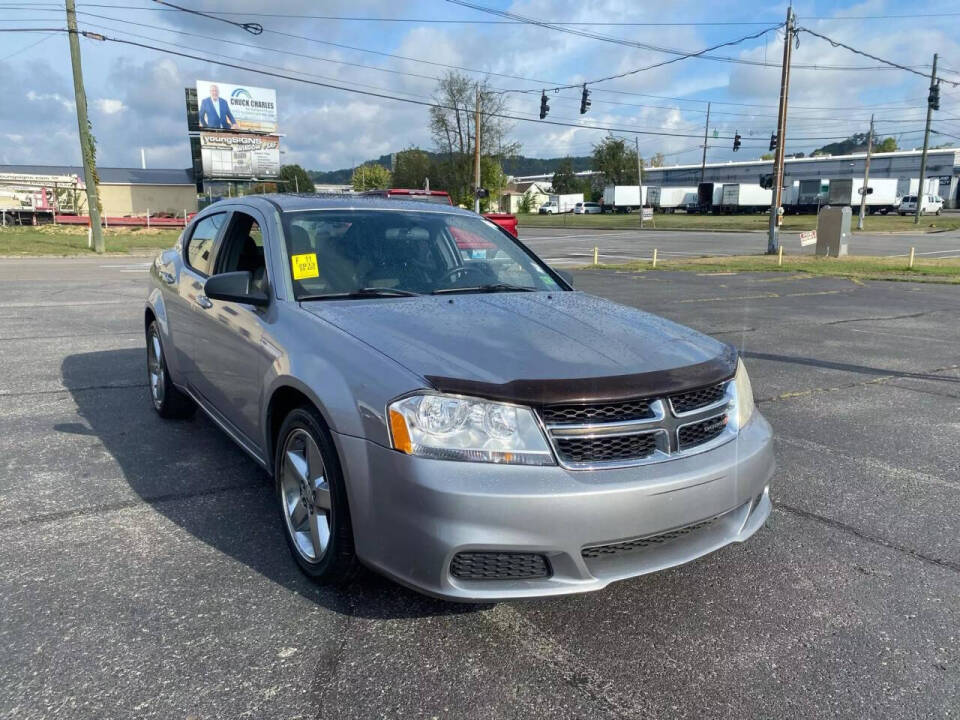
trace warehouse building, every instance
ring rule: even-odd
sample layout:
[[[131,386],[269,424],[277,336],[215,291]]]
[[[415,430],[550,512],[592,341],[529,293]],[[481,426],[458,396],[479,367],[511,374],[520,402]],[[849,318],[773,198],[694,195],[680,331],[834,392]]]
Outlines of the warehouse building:
[[[191,170],[119,168],[98,167],[100,196],[104,215],[111,217],[123,217],[165,214],[182,216],[184,212],[193,213],[198,209],[197,189]],[[12,193],[16,190],[36,195],[36,190],[43,188],[49,193],[53,190],[51,178],[57,178],[56,193],[61,199],[61,206],[81,215],[87,215],[82,166],[0,165],[0,185]]]
[[[862,178],[864,174],[866,153],[850,155],[785,159],[785,187],[799,180],[814,179]],[[946,208],[960,207],[958,195],[958,179],[960,175],[960,148],[928,150],[926,178],[939,178],[940,186],[939,195],[944,199]],[[772,173],[772,163],[769,159],[743,162],[708,163],[703,170],[703,181],[717,183],[740,183],[759,184],[761,176]],[[902,180],[919,177],[921,151],[910,150],[887,153],[876,153],[871,156],[870,178],[894,178]],[[696,187],[701,181],[701,164],[644,169],[643,185],[660,186],[681,186]]]

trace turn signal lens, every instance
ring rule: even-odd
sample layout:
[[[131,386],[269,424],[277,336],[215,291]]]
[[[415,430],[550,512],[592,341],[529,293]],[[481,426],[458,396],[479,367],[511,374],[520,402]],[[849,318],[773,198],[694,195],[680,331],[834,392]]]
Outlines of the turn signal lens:
[[[395,449],[408,454],[412,454],[412,444],[406,422],[402,414],[392,408],[389,412],[392,442]]]

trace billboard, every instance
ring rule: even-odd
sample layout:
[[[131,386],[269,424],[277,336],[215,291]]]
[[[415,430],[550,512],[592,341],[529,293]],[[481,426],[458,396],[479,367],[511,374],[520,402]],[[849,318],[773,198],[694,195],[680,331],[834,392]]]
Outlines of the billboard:
[[[198,105],[198,123],[200,129],[215,129],[272,133],[276,133],[278,128],[276,94],[275,90],[250,86],[197,80],[196,85],[196,101]]]
[[[279,138],[275,135],[264,135],[229,132],[201,132],[199,140],[203,179],[263,179],[277,177],[280,165],[279,154]]]

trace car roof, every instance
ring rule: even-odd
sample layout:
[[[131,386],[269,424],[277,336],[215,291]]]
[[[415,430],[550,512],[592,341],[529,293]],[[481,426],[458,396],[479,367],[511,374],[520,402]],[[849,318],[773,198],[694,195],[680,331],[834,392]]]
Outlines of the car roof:
[[[407,198],[400,200],[387,197],[355,194],[327,193],[311,193],[285,194],[267,194],[249,195],[233,198],[226,198],[207,207],[215,207],[220,204],[247,204],[258,206],[264,203],[268,203],[281,212],[340,209],[347,210],[379,209],[400,210],[408,212],[421,211],[437,212],[474,217],[478,217],[474,212],[450,205],[444,205],[433,202],[415,200]]]

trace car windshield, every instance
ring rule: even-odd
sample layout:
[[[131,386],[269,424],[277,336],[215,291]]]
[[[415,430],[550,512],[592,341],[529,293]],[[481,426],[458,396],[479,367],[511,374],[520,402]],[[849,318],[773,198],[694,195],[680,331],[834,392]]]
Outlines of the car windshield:
[[[294,292],[297,300],[410,295],[414,294],[525,291],[554,291],[563,289],[553,272],[496,226],[481,217],[438,212],[386,210],[312,210],[283,213],[284,234],[290,261]]]

